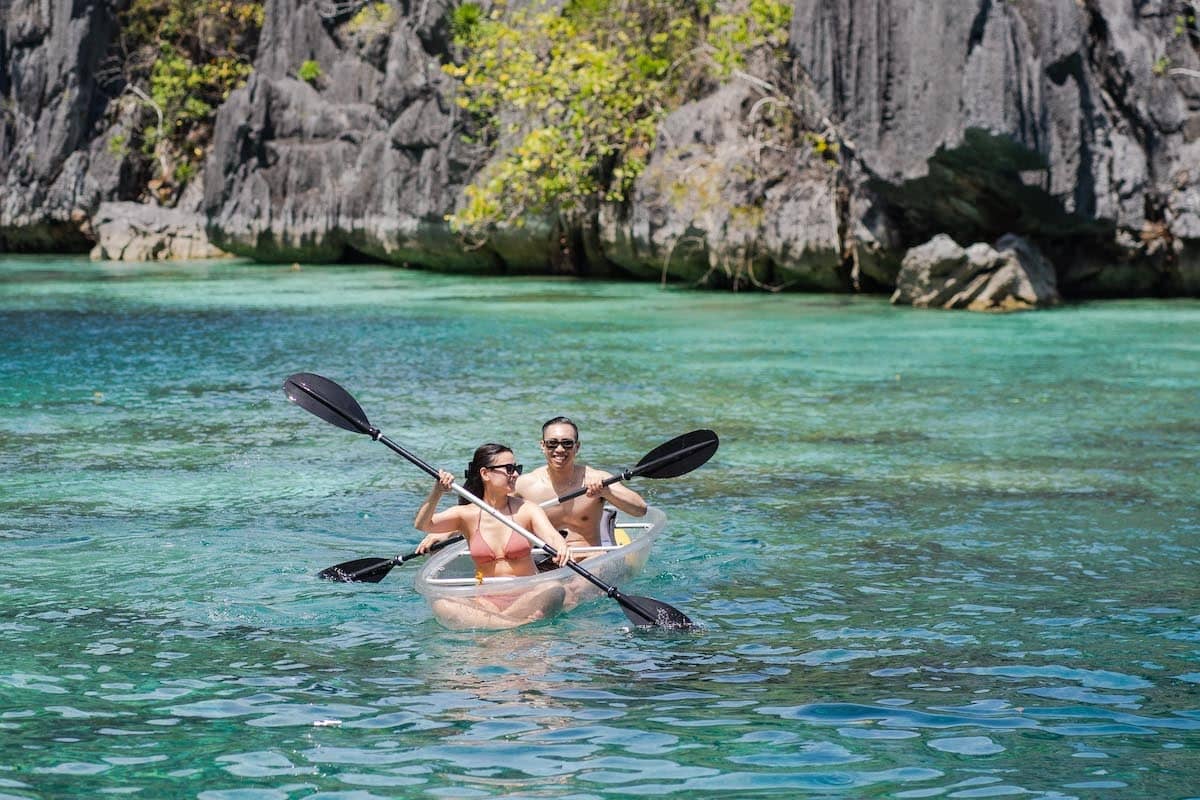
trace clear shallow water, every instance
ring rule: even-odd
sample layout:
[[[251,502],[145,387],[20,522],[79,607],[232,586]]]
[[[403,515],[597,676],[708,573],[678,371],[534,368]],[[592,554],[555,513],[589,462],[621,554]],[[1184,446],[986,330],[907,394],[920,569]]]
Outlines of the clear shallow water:
[[[113,795],[213,800],[689,796],[1178,798],[1200,796],[1200,470],[1200,302],[1111,302],[1005,317],[892,309],[880,298],[703,294],[638,284],[466,279],[360,266],[301,269],[223,262],[171,267],[3,257],[0,276],[0,799]],[[695,634],[630,633],[615,602],[601,600],[551,622],[499,634],[444,631],[411,589],[412,563],[375,585],[328,584],[313,573],[343,559],[408,552],[419,538],[408,524],[428,480],[384,447],[322,423],[286,402],[280,382],[299,369],[327,374],[349,388],[383,432],[432,463],[460,471],[478,441],[507,440],[533,466],[539,422],[561,412],[583,424],[584,457],[610,470],[630,466],[656,445],[692,428],[711,427],[723,437],[717,457],[685,478],[632,484],[671,516],[671,528],[643,575],[622,589],[671,603],[705,626]]]

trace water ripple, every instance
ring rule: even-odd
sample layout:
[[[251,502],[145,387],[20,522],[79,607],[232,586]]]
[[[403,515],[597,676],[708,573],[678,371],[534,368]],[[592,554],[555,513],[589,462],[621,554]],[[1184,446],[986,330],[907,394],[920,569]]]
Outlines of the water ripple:
[[[618,282],[441,276],[365,265],[301,269],[227,261],[188,265],[112,265],[0,257],[0,563],[0,800],[114,795],[211,800],[650,797],[1192,797],[1200,726],[1196,572],[1200,562],[1200,424],[1200,302],[1077,304],[1023,317],[927,314],[891,307],[883,296],[720,295]],[[674,434],[704,425],[720,432],[721,448],[703,468],[671,480],[629,482],[672,517],[670,532],[626,591],[661,598],[704,624],[700,631],[666,634],[632,631],[617,604],[603,599],[531,628],[492,633],[442,630],[411,586],[418,559],[373,585],[323,582],[316,570],[352,558],[409,552],[419,539],[410,519],[429,489],[427,476],[371,441],[319,423],[284,400],[278,384],[293,369],[323,370],[352,390],[377,425],[435,465],[463,465],[475,441],[509,440],[531,464],[539,421],[559,412],[581,419],[589,462],[615,471]],[[497,375],[492,345],[503,339],[505,375]]]

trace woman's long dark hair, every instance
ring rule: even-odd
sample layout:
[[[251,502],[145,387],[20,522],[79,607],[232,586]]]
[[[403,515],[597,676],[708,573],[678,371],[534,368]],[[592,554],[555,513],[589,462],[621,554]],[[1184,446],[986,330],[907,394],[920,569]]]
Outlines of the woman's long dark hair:
[[[485,443],[477,448],[471,461],[467,466],[463,484],[465,489],[476,496],[482,498],[484,492],[483,483],[480,471],[484,466],[489,466],[497,455],[506,452],[513,453],[512,449],[506,445],[495,443]],[[466,498],[460,497],[458,502],[461,506],[469,502]]]

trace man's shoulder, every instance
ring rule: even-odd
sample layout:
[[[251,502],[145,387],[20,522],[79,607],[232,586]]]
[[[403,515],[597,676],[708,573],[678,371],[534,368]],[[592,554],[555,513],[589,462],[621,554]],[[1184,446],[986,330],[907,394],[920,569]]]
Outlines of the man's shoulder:
[[[517,481],[527,483],[546,480],[548,472],[547,467],[543,465],[535,468],[524,474]]]
[[[536,468],[528,473],[522,475],[518,480],[516,486],[517,492],[523,494],[540,493],[546,490],[552,491],[547,475],[547,471],[544,466]]]

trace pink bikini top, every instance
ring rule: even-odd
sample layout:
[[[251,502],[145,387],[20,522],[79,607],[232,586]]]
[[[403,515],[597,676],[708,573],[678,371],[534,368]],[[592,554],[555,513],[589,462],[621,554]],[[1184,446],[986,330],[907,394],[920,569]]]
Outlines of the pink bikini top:
[[[529,556],[531,552],[531,547],[528,541],[514,531],[510,531],[509,537],[501,554],[496,554],[480,534],[480,524],[484,513],[481,508],[474,536],[470,537],[469,552],[472,559],[479,566],[495,562],[502,559],[506,560],[523,558]],[[505,510],[510,510],[509,503],[506,502]]]

